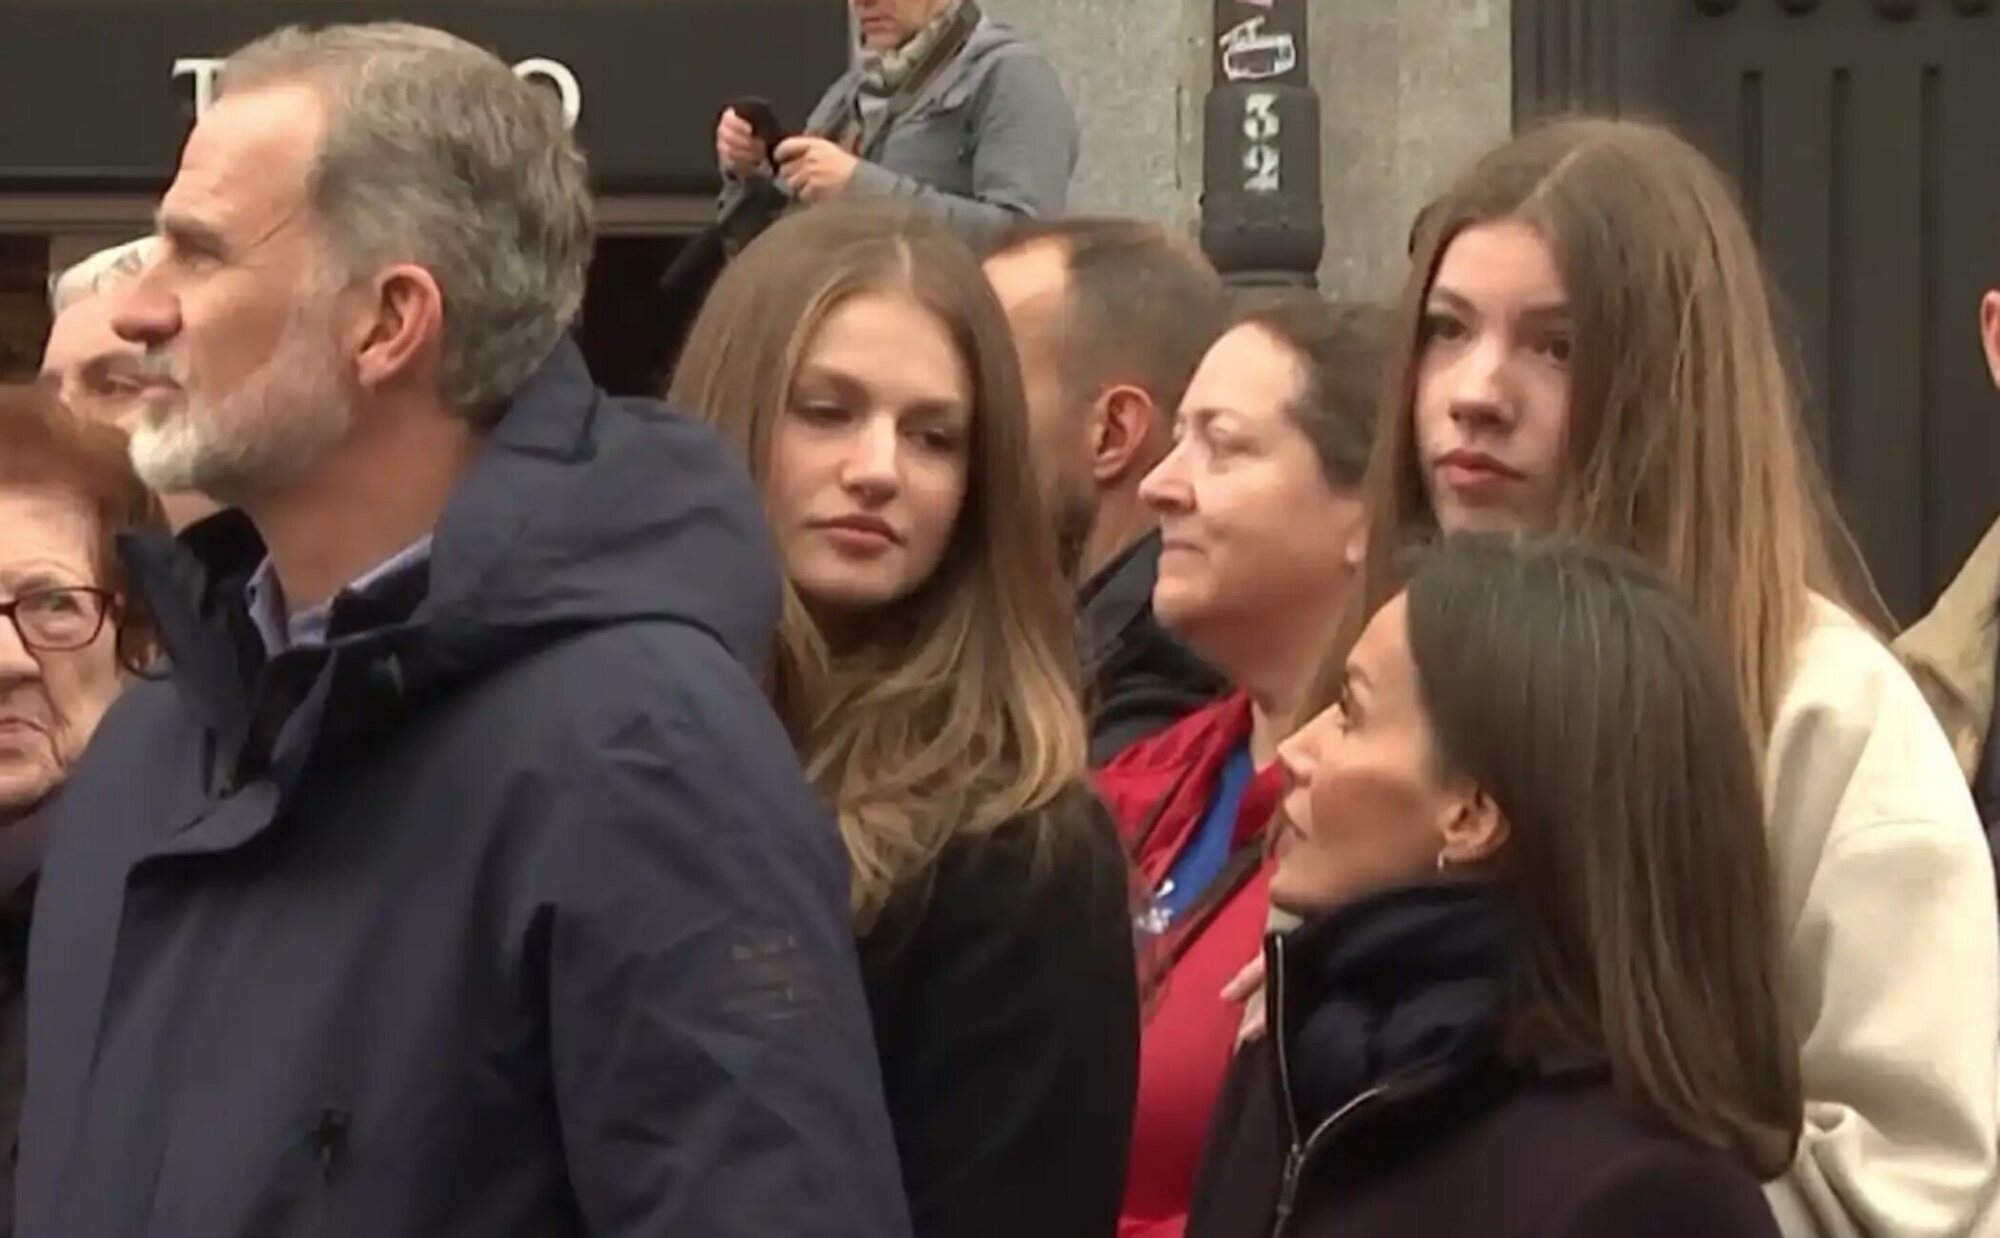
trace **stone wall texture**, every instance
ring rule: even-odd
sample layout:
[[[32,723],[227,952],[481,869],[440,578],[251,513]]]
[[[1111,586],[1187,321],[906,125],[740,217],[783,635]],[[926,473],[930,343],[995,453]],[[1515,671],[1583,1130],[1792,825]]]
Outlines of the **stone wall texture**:
[[[1328,237],[1321,284],[1332,294],[1359,296],[1385,295],[1400,278],[1409,221],[1417,208],[1463,165],[1506,136],[1511,124],[1511,0],[1313,0],[1311,35],[1314,79],[1323,105],[1323,183]],[[1212,0],[982,0],[988,11],[1036,38],[1056,64],[1080,117],[1084,148],[1071,208],[1158,218],[1191,230],[1199,216],[1202,102],[1208,82]]]

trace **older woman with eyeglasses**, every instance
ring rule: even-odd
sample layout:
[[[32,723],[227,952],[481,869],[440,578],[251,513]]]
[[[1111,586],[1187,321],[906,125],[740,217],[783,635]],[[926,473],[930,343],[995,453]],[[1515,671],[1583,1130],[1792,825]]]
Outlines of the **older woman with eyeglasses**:
[[[123,432],[76,416],[40,387],[0,385],[0,1235],[11,1234],[14,1139],[22,1088],[22,985],[28,915],[42,848],[36,812],[62,785],[130,673],[144,663],[151,648],[150,634],[127,603],[113,544],[118,533],[140,528],[165,529],[163,513],[127,463]]]

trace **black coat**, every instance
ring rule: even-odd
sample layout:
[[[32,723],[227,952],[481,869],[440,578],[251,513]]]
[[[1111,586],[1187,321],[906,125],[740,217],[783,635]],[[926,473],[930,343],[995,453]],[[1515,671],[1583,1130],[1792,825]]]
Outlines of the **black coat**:
[[[15,1163],[25,1076],[25,969],[35,883],[45,846],[47,804],[39,810],[0,828],[0,1238],[14,1238]]]
[[[108,715],[57,808],[30,953],[29,1069],[19,1187],[25,1238],[201,1238],[900,1235],[908,1228],[850,925],[844,855],[757,683],[777,615],[779,575],[754,486],[718,440],[655,405],[603,397],[565,343],[516,399],[441,514],[428,563],[333,606],[329,646],[293,648],[266,662],[243,624],[241,584],[263,552],[235,512],[195,528],[185,549],[133,547],[133,569],[176,667],[171,682],[137,686]]]
[[[1478,934],[1479,925],[1452,910],[1422,926],[1413,920],[1465,891],[1419,888],[1390,895],[1267,943],[1269,1025],[1275,1032],[1245,1048],[1233,1064],[1216,1113],[1186,1234],[1194,1238],[1780,1238],[1756,1178],[1735,1162],[1645,1123],[1622,1108],[1601,1065],[1586,1062],[1530,1071],[1502,1065],[1482,1020],[1499,992],[1450,982],[1471,979],[1484,944],[1435,940],[1438,932]]]
[[[956,842],[943,855],[930,880],[890,907],[861,945],[886,1086],[917,1238],[1109,1238],[1115,1228],[1123,1189],[1137,1084],[1139,1016],[1127,864],[1114,827],[1096,798],[1081,789],[1049,810],[1055,842],[1038,872],[1029,822],[1011,822],[983,838]]]
[[[1091,702],[1091,763],[1101,766],[1140,738],[1155,733],[1223,695],[1230,687],[1221,675],[1185,647],[1160,625],[1150,606],[1162,547],[1157,530],[1139,539],[1086,583],[1079,595],[1082,654]]]

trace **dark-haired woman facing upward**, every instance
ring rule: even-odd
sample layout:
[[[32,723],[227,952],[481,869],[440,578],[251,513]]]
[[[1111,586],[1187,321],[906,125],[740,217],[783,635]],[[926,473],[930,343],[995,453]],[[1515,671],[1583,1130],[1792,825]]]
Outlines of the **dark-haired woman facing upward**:
[[[888,1098],[918,1238],[988,1235],[1102,1238],[1114,1226],[1137,1076],[1137,995],[1126,862],[1112,826],[1086,784],[1086,734],[1074,657],[1071,599],[1031,467],[1019,366],[1001,309],[971,252],[939,222],[904,208],[835,203],[781,221],[730,266],[695,325],[672,387],[674,404],[700,413],[741,450],[761,488],[789,582],[770,685],[811,778],[834,809],[852,865],[853,907]]]
[[[1467,534],[1434,548],[1351,648],[1335,703],[1280,748],[1288,783],[1271,900],[1306,921],[1267,945],[1269,1030],[1237,1059],[1189,1225],[1190,1238],[1682,1238],[1774,1238],[1778,1231],[1758,1185],[1789,1166],[1802,1119],[1797,1060],[1778,991],[1778,948],[1755,754],[1733,685],[1696,619],[1666,584],[1633,558],[1568,543]]]
[[[1909,677],[1851,609],[1866,600],[1834,570],[1828,535],[1841,533],[1808,447],[1756,245],[1722,175],[1687,143],[1662,128],[1628,122],[1570,120],[1528,131],[1483,159],[1426,211],[1397,326],[1368,498],[1370,539],[1358,616],[1399,592],[1393,547],[1424,531],[1558,529],[1635,551],[1678,587],[1717,644],[1763,760],[1767,834],[1774,867],[1785,998],[1797,1037],[1807,1116],[1798,1159],[1768,1194],[1787,1235],[1953,1238],[1970,1228],[1993,1192],[1996,1161],[1996,1045],[2000,1043],[2000,946],[1992,865],[1954,753]]]

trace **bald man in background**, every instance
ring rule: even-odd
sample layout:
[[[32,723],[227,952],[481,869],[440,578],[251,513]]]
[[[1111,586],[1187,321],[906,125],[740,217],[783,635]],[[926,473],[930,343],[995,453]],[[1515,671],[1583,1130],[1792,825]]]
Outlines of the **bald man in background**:
[[[143,349],[119,337],[110,327],[118,290],[142,271],[153,256],[156,242],[150,237],[100,250],[58,274],[50,283],[50,303],[53,320],[40,368],[40,381],[76,413],[131,431],[158,389],[143,369]],[[197,494],[161,496],[169,521],[176,531],[213,512],[216,506]]]

